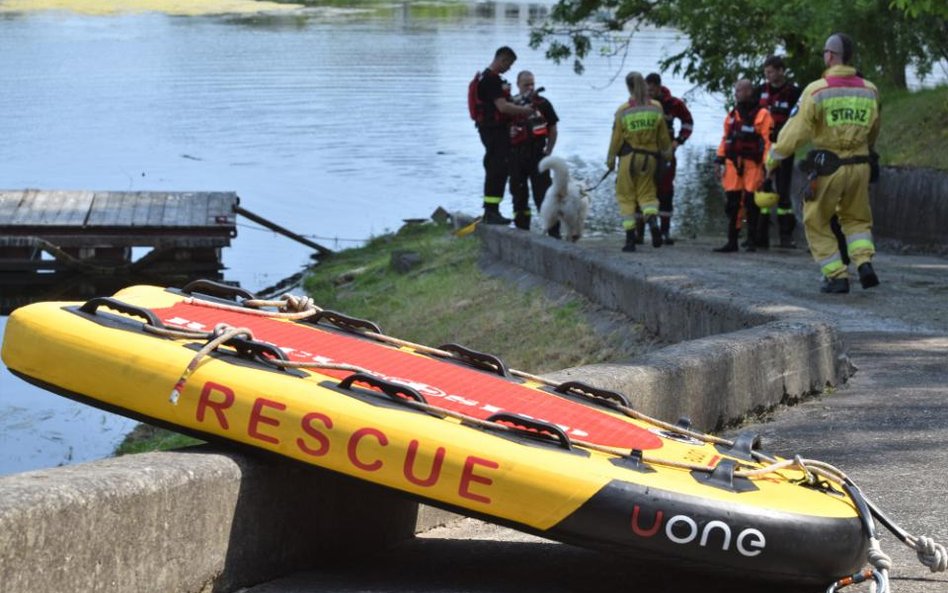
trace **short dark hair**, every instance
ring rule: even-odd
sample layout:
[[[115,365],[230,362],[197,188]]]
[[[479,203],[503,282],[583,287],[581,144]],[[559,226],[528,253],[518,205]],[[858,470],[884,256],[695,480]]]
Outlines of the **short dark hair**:
[[[764,67],[771,67],[776,69],[785,70],[786,67],[783,56],[779,55],[769,55],[764,62]]]
[[[507,57],[513,60],[517,60],[517,56],[513,49],[508,46],[501,46],[495,53],[495,59],[503,57]]]
[[[840,32],[835,34],[842,40],[843,50],[842,60],[844,64],[852,64],[854,51],[854,44],[852,38],[846,34]]]
[[[648,74],[645,78],[646,83],[651,84],[657,85],[661,85],[662,81],[661,76],[657,73],[652,72]]]

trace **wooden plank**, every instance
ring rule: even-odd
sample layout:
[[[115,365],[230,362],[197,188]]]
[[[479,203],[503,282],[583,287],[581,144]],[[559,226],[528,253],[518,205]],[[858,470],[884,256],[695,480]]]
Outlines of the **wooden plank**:
[[[63,192],[54,192],[57,197],[58,208],[54,216],[50,210],[51,215],[48,221],[48,225],[59,226],[80,226],[84,223],[93,199],[94,193],[89,191],[65,191]]]
[[[150,203],[148,211],[143,224],[149,227],[160,227],[162,223],[164,212],[172,194],[165,192],[161,192],[154,195]]]
[[[174,223],[174,226],[185,227],[194,226],[191,224],[195,208],[195,204],[194,193],[181,193],[182,199],[179,204],[178,215]]]
[[[111,226],[115,218],[112,203],[112,192],[95,192],[93,203],[86,221],[86,226],[90,227]]]
[[[169,227],[174,225],[178,212],[182,198],[180,193],[174,193],[169,195],[166,201],[164,211],[162,214],[160,225],[162,226]]]
[[[16,225],[33,224],[37,217],[36,200],[39,193],[37,190],[26,190],[23,199],[11,218],[11,224]]]
[[[4,191],[0,193],[0,226],[5,226],[11,224],[13,217],[24,197],[26,192],[22,191]]]

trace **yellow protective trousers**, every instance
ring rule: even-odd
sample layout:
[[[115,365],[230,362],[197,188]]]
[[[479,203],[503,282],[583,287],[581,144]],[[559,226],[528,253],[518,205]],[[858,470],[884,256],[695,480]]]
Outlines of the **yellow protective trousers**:
[[[842,261],[837,240],[830,227],[830,219],[836,214],[846,238],[849,257],[856,267],[871,260],[875,250],[871,232],[872,220],[868,189],[870,172],[868,164],[841,165],[832,175],[817,177],[813,199],[803,203],[803,216],[806,236],[813,258],[821,267],[822,274],[828,278],[848,278],[848,268]]]
[[[636,208],[640,209],[643,216],[647,218],[658,214],[659,206],[655,176],[657,162],[656,157],[639,153],[631,153],[619,157],[616,186],[616,196],[622,220],[623,229],[627,231],[635,228]]]

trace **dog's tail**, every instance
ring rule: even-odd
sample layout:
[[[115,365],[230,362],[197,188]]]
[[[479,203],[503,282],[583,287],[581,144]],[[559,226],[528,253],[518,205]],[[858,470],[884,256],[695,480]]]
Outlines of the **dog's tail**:
[[[553,170],[553,184],[554,194],[561,199],[566,195],[569,179],[568,166],[565,160],[559,157],[550,155],[544,158],[538,163],[538,169],[541,173],[549,170]]]

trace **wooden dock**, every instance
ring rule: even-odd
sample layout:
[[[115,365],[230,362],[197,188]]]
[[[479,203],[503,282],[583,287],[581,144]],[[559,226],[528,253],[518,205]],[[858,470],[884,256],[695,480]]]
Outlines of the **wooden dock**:
[[[0,272],[9,273],[52,272],[68,270],[89,274],[112,275],[151,273],[162,275],[167,272],[218,278],[222,269],[221,251],[236,235],[236,213],[240,199],[232,192],[159,192],[9,190],[0,192]],[[141,258],[132,261],[132,248],[149,248]]]

